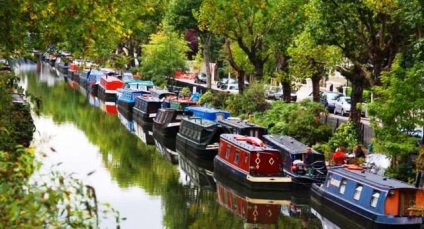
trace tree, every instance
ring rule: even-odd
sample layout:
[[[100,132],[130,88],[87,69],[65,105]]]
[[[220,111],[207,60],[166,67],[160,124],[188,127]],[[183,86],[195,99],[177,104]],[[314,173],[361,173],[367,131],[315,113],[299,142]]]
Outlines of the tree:
[[[186,70],[186,58],[185,54],[188,50],[188,46],[184,39],[175,32],[164,30],[152,35],[149,44],[143,45],[144,54],[141,61],[141,68],[143,76],[154,81],[158,85],[163,84],[166,76],[168,79],[168,85],[173,78],[176,70]]]
[[[386,154],[392,158],[392,166],[397,166],[406,157],[412,152],[417,151],[418,146],[416,137],[410,135],[418,126],[424,126],[424,85],[423,74],[424,64],[418,61],[414,63],[408,63],[409,59],[399,55],[395,60],[391,71],[383,73],[381,79],[382,85],[374,87],[376,96],[374,101],[369,106],[369,111],[372,118],[372,126],[375,132],[374,145],[377,150]]]
[[[322,80],[329,68],[336,65],[336,63],[340,62],[341,57],[340,49],[334,46],[318,45],[312,41],[310,31],[305,31],[297,37],[292,46],[288,49],[288,53],[292,58],[290,61],[290,69],[291,75],[298,75],[297,79],[304,80],[302,79],[310,78],[312,82],[313,101],[318,102],[320,101],[320,95],[319,82]]]
[[[361,112],[355,105],[361,102],[363,89],[366,84],[372,86],[381,84],[380,78],[382,70],[390,70],[396,54],[401,50],[409,45],[420,33],[420,27],[415,24],[416,19],[422,17],[422,12],[416,12],[420,7],[416,1],[398,1],[394,0],[380,1],[372,1],[368,0],[359,2],[354,2],[342,0],[324,1],[326,0],[313,0],[310,6],[310,19],[306,28],[311,31],[313,40],[318,44],[334,45],[341,49],[343,56],[347,58],[351,64],[350,67],[338,66],[337,70],[352,83],[352,107],[350,115],[350,119],[356,123],[360,122]]]

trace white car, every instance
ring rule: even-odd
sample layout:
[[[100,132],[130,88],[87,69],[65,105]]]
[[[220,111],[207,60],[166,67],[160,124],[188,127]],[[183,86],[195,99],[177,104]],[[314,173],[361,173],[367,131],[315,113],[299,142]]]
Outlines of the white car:
[[[220,89],[223,91],[232,93],[233,94],[237,94],[239,93],[239,89],[238,84],[226,84],[222,85]]]
[[[343,116],[344,116],[350,113],[351,109],[351,97],[345,96],[341,96],[336,100],[334,110],[334,114],[339,114]],[[361,110],[361,116],[365,116],[365,114],[364,110]],[[366,104],[362,104],[364,108],[364,106]]]

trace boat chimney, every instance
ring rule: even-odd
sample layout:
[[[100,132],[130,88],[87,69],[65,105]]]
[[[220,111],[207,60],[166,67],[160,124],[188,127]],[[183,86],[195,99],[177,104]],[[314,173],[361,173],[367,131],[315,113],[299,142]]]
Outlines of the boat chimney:
[[[416,182],[415,184],[416,188],[423,189],[424,191],[424,170],[419,170],[417,174]]]

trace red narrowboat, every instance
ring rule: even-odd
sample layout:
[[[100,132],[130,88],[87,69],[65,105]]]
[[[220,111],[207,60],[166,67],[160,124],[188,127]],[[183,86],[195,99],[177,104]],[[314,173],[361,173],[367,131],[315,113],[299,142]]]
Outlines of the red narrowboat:
[[[225,174],[228,178],[249,188],[260,190],[290,190],[292,186],[292,181],[291,177],[286,176],[282,167],[282,158],[278,150],[265,146],[260,138],[231,134],[222,134],[220,138],[219,148],[217,156],[214,159],[214,173],[220,173]]]

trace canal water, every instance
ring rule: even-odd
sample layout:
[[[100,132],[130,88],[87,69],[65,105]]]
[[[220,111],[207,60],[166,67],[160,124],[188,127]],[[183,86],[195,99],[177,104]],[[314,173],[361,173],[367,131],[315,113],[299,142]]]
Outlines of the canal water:
[[[209,166],[179,157],[177,162],[172,162],[165,157],[161,146],[153,144],[148,145],[125,128],[116,116],[107,114],[100,109],[96,99],[91,98],[71,88],[58,73],[47,64],[40,63],[36,66],[22,66],[20,70],[21,82],[28,92],[42,100],[40,114],[33,116],[37,130],[34,135],[33,145],[39,155],[44,154],[42,171],[48,171],[53,168],[65,173],[74,173],[76,177],[95,188],[99,201],[108,203],[120,212],[120,216],[127,219],[121,223],[121,228],[182,228],[321,228],[325,219],[310,206],[307,188],[284,193],[256,193],[230,184],[224,179],[215,180]],[[105,219],[100,228],[114,228],[114,219]]]

